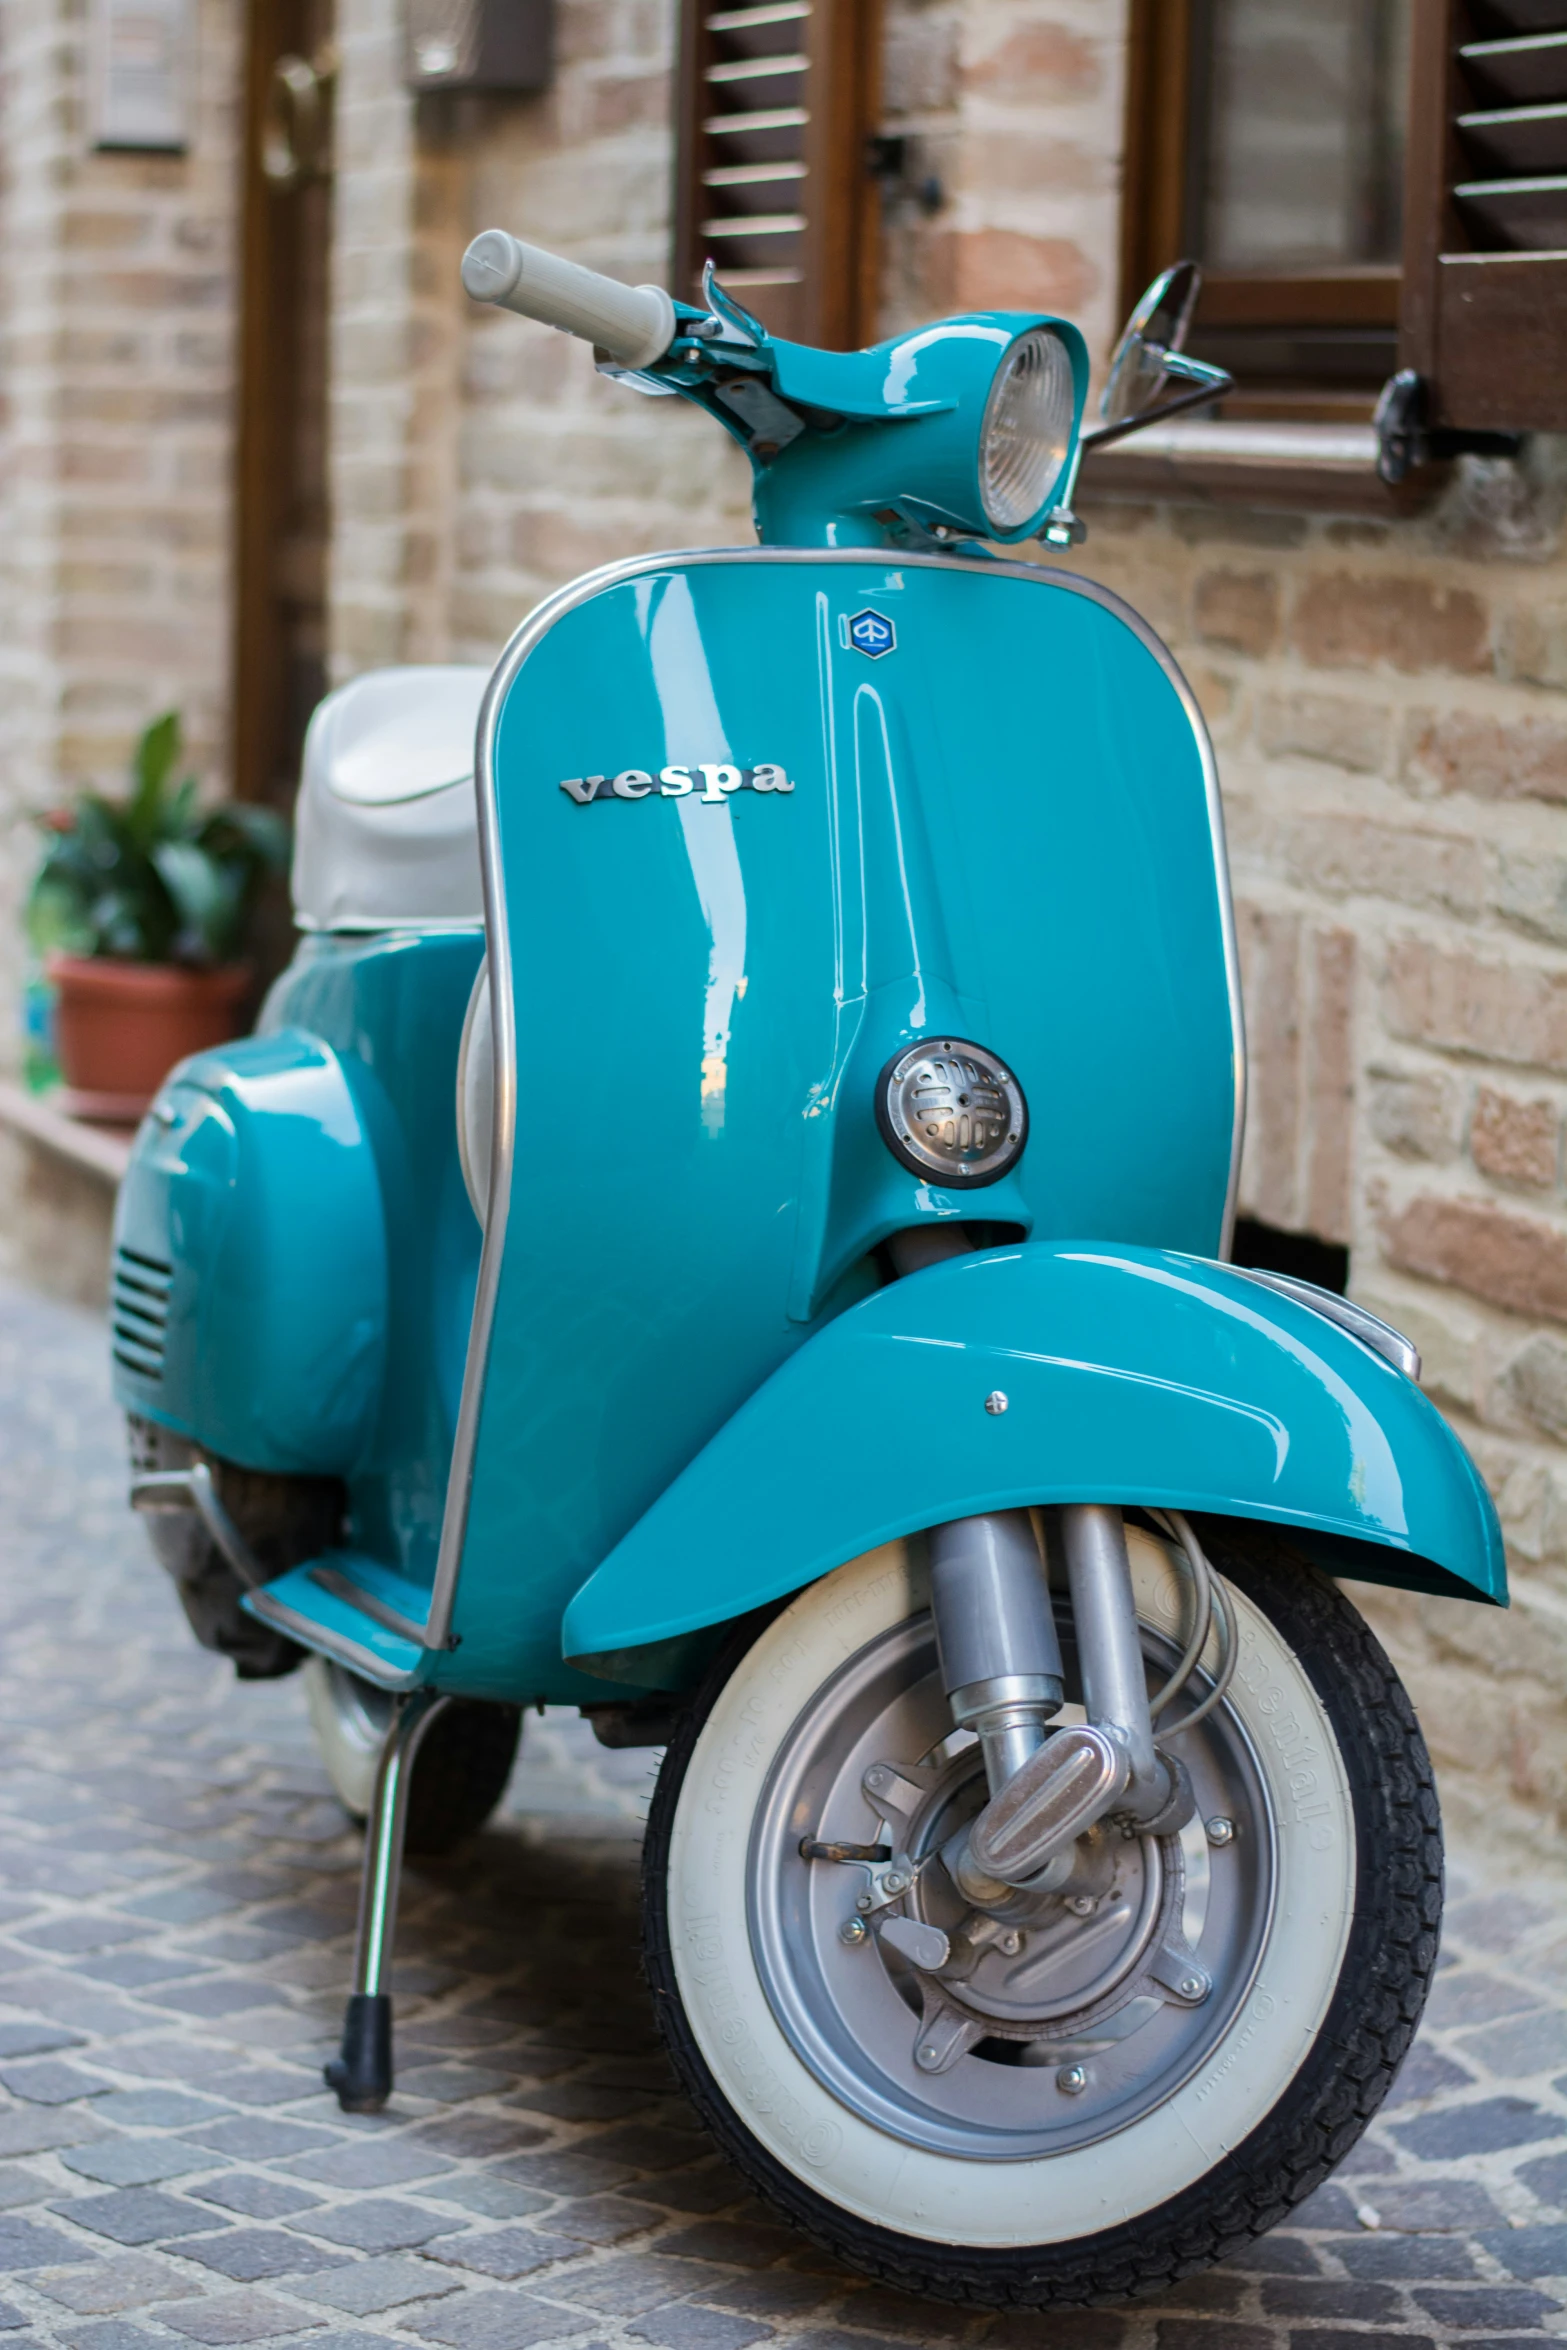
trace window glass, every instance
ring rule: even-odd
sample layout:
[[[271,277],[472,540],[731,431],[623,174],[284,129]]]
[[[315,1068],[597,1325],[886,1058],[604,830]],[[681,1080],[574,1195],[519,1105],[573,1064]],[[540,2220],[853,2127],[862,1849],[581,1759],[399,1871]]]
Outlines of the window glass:
[[[1408,71],[1409,0],[1206,0],[1198,25],[1189,220],[1201,258],[1211,271],[1266,274],[1396,263],[1399,257],[1400,203]]]

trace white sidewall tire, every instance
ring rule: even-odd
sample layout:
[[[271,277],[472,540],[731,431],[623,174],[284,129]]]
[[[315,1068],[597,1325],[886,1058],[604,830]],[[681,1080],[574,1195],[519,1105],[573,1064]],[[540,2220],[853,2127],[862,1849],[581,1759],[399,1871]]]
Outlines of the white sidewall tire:
[[[370,1813],[382,1742],[369,1723],[349,1701],[340,1676],[326,1659],[314,1654],[306,1660],[302,1675],[308,1713],[320,1756],[338,1800],[353,1818],[362,1822]]]
[[[1350,1786],[1331,1723],[1301,1664],[1273,1623],[1231,1584],[1241,1657],[1231,1695],[1272,1799],[1277,1825],[1275,1895],[1255,1977],[1227,2032],[1197,2073],[1160,2106],[1098,2142],[1040,2158],[987,2162],[927,2151],[888,2134],[844,2108],[798,2056],[775,2019],[751,1951],[747,1878],[754,1819],[774,1760],[800,1713],[844,1661],[927,1606],[922,1544],[892,1544],[865,1555],[801,1594],[757,1639],[719,1694],[691,1752],[671,1824],[666,1894],[671,1964],[689,2029],[721,2095],[759,2145],[817,2196],[892,2234],[976,2249],[1069,2243],[1140,2217],[1192,2188],[1255,2131],[1305,2064],[1338,1985],[1354,1914],[1357,1838]],[[1128,1529],[1139,1617],[1165,1629],[1179,1623],[1180,1584],[1161,1546]]]

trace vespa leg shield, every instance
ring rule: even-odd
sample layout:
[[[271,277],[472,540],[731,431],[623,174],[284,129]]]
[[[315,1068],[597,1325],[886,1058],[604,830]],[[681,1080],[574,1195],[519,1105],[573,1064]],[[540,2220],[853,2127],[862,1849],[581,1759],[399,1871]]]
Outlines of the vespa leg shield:
[[[392,2089],[392,2000],[389,1988],[410,1785],[420,1743],[451,1700],[430,1690],[417,1690],[395,1700],[383,1747],[367,1827],[361,1884],[353,1991],[348,1999],[340,2055],[324,2068],[324,2077],[345,2112],[379,2111]]]

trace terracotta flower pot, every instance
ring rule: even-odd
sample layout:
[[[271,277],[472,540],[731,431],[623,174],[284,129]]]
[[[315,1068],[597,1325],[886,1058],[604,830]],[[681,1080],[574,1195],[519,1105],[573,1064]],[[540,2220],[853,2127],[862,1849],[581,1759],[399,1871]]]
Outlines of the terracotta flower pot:
[[[55,1025],[57,1054],[67,1088],[64,1106],[77,1117],[132,1123],[142,1116],[168,1070],[183,1057],[231,1039],[239,1030],[252,975],[246,964],[209,969],[57,955],[49,958],[48,975],[57,990]]]

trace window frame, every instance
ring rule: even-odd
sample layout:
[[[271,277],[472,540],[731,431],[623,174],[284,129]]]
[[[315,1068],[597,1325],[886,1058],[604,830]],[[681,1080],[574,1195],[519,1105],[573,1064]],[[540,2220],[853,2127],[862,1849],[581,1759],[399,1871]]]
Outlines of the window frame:
[[[1130,0],[1120,268],[1122,311],[1126,315],[1149,282],[1186,252],[1189,127],[1194,92],[1195,36],[1199,0]],[[1401,265],[1369,265],[1333,270],[1269,274],[1205,271],[1199,315],[1205,326],[1400,328],[1404,272]],[[1227,415],[1312,421],[1368,420],[1376,400],[1374,387],[1270,387],[1262,382],[1242,383],[1226,403]]]

